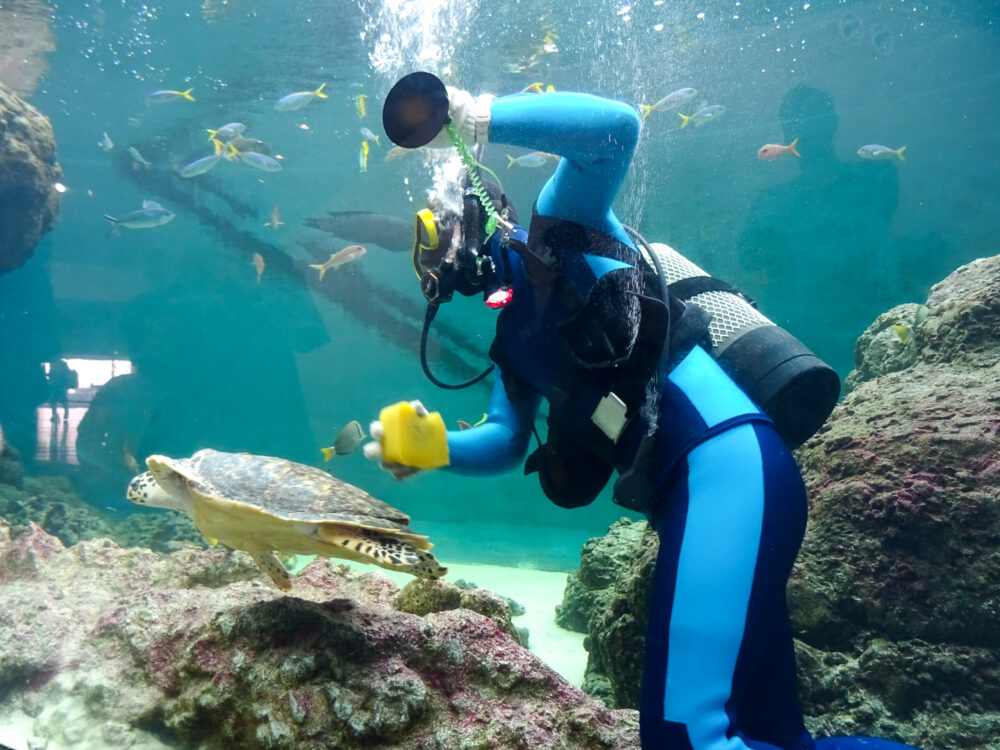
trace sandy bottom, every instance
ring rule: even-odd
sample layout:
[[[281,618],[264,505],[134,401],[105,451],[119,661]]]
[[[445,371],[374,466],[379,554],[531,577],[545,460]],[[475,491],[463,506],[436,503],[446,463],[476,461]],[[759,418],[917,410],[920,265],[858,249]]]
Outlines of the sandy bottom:
[[[513,618],[514,625],[529,629],[529,649],[553,669],[577,687],[581,686],[588,655],[583,647],[584,635],[558,627],[555,622],[555,606],[562,602],[567,573],[504,566],[445,562],[449,569],[445,580],[453,582],[461,579],[515,600],[525,608],[525,615]],[[392,579],[400,588],[413,580],[412,576],[353,563],[347,563],[363,572],[376,570]]]

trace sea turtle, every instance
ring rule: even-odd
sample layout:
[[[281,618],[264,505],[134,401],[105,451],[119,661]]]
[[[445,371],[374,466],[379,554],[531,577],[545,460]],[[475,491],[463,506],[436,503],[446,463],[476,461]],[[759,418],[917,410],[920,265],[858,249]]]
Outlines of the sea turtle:
[[[131,479],[126,497],[135,504],[185,511],[208,541],[248,552],[263,571],[283,590],[291,589],[291,578],[274,552],[342,558],[407,572],[422,578],[437,578],[448,572],[428,550],[434,545],[410,530],[408,515],[319,469],[281,458],[203,449],[188,458],[175,459],[156,454],[146,458],[147,471]]]

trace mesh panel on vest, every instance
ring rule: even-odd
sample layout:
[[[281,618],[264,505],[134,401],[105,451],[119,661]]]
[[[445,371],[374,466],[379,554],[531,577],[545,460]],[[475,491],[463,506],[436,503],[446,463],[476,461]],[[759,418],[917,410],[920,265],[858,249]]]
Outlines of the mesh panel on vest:
[[[692,296],[689,301],[713,315],[709,330],[713,346],[713,356],[718,356],[729,343],[750,330],[761,326],[774,325],[770,320],[741,298],[731,293],[722,291],[710,291]],[[705,271],[664,243],[650,243],[656,252],[668,284],[687,278],[699,276],[710,276]],[[645,248],[641,250],[646,255]]]

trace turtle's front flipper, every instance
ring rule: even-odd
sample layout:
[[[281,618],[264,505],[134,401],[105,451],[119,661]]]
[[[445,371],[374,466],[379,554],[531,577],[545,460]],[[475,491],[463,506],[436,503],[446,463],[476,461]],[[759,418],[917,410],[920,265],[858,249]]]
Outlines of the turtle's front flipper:
[[[430,552],[418,549],[405,540],[393,535],[372,530],[346,526],[335,523],[321,523],[316,525],[313,535],[331,545],[328,555],[380,566],[386,569],[405,572],[420,578],[437,578],[446,574],[447,570]]]
[[[286,591],[292,589],[292,581],[288,572],[275,554],[269,551],[263,552],[250,552],[253,559],[262,571],[266,573],[279,588]]]

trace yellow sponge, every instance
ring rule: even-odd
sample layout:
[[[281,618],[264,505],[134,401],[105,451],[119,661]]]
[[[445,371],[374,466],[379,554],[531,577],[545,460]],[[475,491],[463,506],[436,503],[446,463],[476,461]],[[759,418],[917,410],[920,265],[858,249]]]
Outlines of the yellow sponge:
[[[380,418],[384,433],[381,441],[383,460],[389,463],[397,463],[422,469],[432,469],[446,466],[449,462],[446,427],[439,412],[431,412],[421,417],[410,402],[403,401],[381,409]]]

